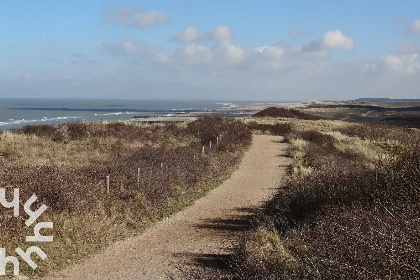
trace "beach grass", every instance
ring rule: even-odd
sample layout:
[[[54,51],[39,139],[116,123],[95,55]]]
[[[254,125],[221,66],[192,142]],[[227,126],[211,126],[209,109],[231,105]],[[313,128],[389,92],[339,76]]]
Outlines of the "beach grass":
[[[381,124],[358,124],[337,120],[307,120],[268,116],[250,118],[245,121],[259,133],[258,127],[264,127],[265,133],[273,133],[275,125],[291,126],[290,132],[282,133],[290,145],[289,155],[293,160],[288,175],[281,184],[274,198],[267,203],[262,213],[255,217],[253,229],[246,233],[234,256],[232,279],[397,279],[416,279],[420,277],[420,237],[419,209],[420,201],[420,130]]]
[[[53,270],[59,270],[103,250],[114,242],[140,233],[155,222],[184,208],[229,177],[252,140],[251,132],[242,122],[231,119],[211,117],[180,125],[164,125],[144,126],[126,122],[98,122],[72,123],[55,126],[30,126],[0,133],[0,187],[6,189],[6,198],[9,202],[14,188],[19,188],[21,207],[33,193],[39,198],[31,208],[36,209],[44,203],[48,208],[36,222],[53,222],[53,229],[42,229],[42,235],[52,235],[55,241],[35,243],[49,256],[44,260],[32,255],[39,268],[34,270],[21,260],[20,274],[32,278],[42,277]],[[15,256],[14,249],[20,247],[25,251],[28,246],[24,236],[33,235],[33,227],[25,227],[25,214],[22,206],[20,216],[14,218],[12,209],[6,209],[1,217],[0,241],[8,256]],[[11,276],[13,266],[8,264],[7,275]],[[213,141],[212,150],[208,144]]]

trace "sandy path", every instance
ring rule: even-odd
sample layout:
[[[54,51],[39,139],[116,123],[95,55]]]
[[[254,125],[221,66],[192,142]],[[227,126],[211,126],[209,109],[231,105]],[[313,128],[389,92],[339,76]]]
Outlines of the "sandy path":
[[[207,266],[215,260],[215,256],[228,254],[238,238],[238,229],[244,226],[240,224],[251,212],[246,210],[255,209],[271,196],[281,177],[288,159],[283,157],[286,144],[280,143],[281,137],[264,135],[255,135],[253,144],[244,157],[238,169],[232,174],[231,178],[186,209],[156,224],[141,235],[117,243],[107,249],[102,253],[94,256],[81,263],[56,273],[45,279],[169,279],[185,279],[184,272],[199,267]]]

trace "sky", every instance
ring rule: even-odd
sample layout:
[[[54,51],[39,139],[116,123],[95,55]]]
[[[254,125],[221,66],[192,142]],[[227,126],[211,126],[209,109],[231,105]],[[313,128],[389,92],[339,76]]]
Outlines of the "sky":
[[[97,98],[128,99],[147,98],[170,99],[212,99],[257,101],[336,100],[348,100],[362,97],[409,98],[420,98],[420,0],[342,0],[192,0],[114,1],[0,0],[0,97],[45,98]]]

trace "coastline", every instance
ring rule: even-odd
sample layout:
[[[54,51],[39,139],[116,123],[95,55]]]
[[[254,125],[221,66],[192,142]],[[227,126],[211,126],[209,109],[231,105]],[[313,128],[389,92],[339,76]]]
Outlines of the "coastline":
[[[161,124],[182,123],[190,121],[200,117],[211,116],[231,117],[241,119],[248,117],[260,111],[269,107],[292,108],[298,106],[302,106],[302,103],[295,102],[291,103],[281,102],[263,102],[259,103],[226,103],[225,105],[231,106],[231,108],[218,109],[210,111],[192,112],[181,113],[177,113],[154,117],[142,118],[137,118],[130,120],[136,123],[149,125],[156,124]]]
[[[184,100],[123,100],[115,99],[111,100],[47,99],[4,99],[0,98],[0,131],[12,129],[18,129],[28,125],[49,125],[53,126],[69,122],[124,121],[142,123],[148,124],[177,122],[181,123],[195,118],[212,115],[216,115],[228,117],[243,118],[270,106],[291,107],[294,103],[271,102],[257,101],[218,101],[194,100],[190,101]]]

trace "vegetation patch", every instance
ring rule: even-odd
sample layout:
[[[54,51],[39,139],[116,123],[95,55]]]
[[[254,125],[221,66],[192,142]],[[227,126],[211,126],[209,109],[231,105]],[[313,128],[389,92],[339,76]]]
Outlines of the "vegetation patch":
[[[284,181],[273,199],[267,203],[262,213],[255,218],[253,229],[245,235],[235,255],[233,279],[415,279],[420,278],[420,156],[420,130],[400,128],[387,125],[365,124],[351,124],[339,121],[326,120],[312,121],[291,119],[287,120],[279,119],[277,123],[290,125],[292,129],[287,135],[287,141],[291,144],[289,154],[294,160],[288,176]],[[268,121],[253,118],[253,127]],[[274,125],[275,119],[270,118],[270,125]]]
[[[292,118],[308,120],[317,120],[324,119],[323,117],[317,116],[311,114],[305,113],[301,111],[293,109],[280,108],[274,107],[270,107],[268,108],[263,110],[253,115],[253,117],[273,117],[288,118]]]
[[[257,123],[256,121],[252,121],[248,123],[248,128],[255,132],[259,132],[263,134],[266,133],[268,134],[281,136],[286,135],[292,131],[292,126],[288,123],[283,123],[269,124]]]
[[[44,235],[53,235],[55,241],[37,244],[49,257],[44,260],[37,260],[38,268],[35,272],[21,261],[21,274],[34,278],[45,275],[48,271],[62,268],[104,248],[115,241],[128,236],[136,235],[156,221],[181,209],[220,183],[229,176],[252,141],[251,131],[240,121],[222,118],[203,118],[185,125],[151,126],[142,126],[131,123],[72,123],[55,126],[29,126],[17,130],[0,132],[0,188],[6,188],[6,198],[9,202],[14,188],[19,188],[21,206],[33,193],[39,197],[32,207],[37,210],[44,203],[48,208],[40,221],[53,221],[54,229],[45,229]],[[23,218],[13,217],[13,209],[6,209],[1,218],[0,241],[9,256],[14,254],[15,247],[27,248],[25,236],[34,234],[25,226]],[[12,267],[8,265],[7,274],[12,275]]]
[[[304,111],[304,112],[334,119],[340,119],[353,122],[375,123],[379,123],[403,127],[407,127],[420,128],[420,103],[415,100],[408,102],[399,102],[395,101],[383,102],[379,100],[375,101],[363,100],[358,101],[326,102],[309,104],[300,110]]]

